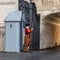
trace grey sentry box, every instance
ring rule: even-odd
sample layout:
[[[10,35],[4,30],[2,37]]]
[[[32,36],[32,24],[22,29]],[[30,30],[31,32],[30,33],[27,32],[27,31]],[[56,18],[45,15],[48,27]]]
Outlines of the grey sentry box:
[[[5,52],[20,52],[20,49],[22,44],[21,40],[22,42],[22,30],[21,32],[22,26],[21,20],[22,16],[22,11],[14,11],[10,12],[7,16],[5,20]]]

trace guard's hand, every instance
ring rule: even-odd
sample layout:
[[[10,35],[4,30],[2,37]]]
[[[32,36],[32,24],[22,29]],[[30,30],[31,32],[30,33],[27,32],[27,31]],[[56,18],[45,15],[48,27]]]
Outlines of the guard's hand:
[[[33,29],[34,28],[30,29],[33,30]]]

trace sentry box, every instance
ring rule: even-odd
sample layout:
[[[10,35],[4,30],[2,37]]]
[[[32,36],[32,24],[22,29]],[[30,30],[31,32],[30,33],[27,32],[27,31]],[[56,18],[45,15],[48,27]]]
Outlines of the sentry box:
[[[7,16],[5,20],[5,52],[20,52],[20,51],[22,48],[22,11],[13,11],[11,12],[7,15]]]

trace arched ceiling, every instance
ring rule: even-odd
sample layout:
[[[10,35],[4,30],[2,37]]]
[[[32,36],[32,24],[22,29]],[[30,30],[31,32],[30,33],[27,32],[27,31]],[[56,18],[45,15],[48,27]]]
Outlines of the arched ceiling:
[[[56,12],[58,13],[52,13],[46,16],[43,20],[44,22],[48,22],[48,21],[52,23],[53,22],[60,23],[60,12]]]

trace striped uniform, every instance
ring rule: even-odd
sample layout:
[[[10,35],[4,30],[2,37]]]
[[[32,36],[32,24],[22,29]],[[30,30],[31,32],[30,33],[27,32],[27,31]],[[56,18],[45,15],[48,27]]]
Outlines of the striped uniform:
[[[25,33],[24,44],[24,51],[28,52],[29,51],[30,41],[30,33],[33,31],[31,29],[27,28],[25,28]]]

